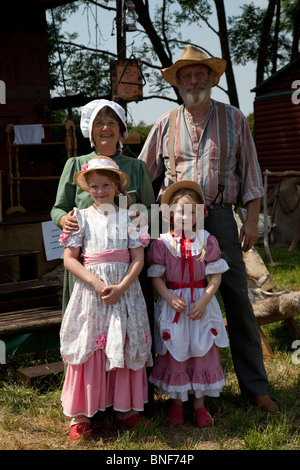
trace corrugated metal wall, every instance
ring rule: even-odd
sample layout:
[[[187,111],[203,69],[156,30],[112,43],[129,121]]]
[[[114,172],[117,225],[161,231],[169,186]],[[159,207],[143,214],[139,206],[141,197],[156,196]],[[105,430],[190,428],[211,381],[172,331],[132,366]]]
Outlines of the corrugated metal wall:
[[[294,104],[292,100],[292,95],[295,91],[292,87],[292,83],[296,80],[300,80],[300,59],[291,65],[291,67],[287,67],[280,73],[274,75],[272,79],[268,80],[260,86],[256,88],[256,98],[254,104],[254,135],[259,161],[262,171],[268,170],[273,172],[292,171],[300,171],[300,104]],[[269,180],[271,186],[279,181],[271,176]],[[299,99],[299,92],[297,96]]]
[[[296,105],[292,103],[291,96],[281,96],[279,97],[270,97],[257,100],[254,105],[255,113],[255,141],[259,160],[262,170],[279,171],[295,170],[300,171],[300,104]]]

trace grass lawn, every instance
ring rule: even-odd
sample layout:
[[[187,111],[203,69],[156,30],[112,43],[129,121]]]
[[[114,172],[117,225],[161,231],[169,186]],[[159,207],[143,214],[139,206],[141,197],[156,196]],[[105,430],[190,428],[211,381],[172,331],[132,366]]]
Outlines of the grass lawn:
[[[215,424],[212,428],[198,429],[193,422],[191,404],[187,403],[185,424],[180,427],[173,427],[166,422],[166,400],[161,396],[155,394],[153,403],[148,404],[144,414],[152,420],[153,425],[150,430],[137,429],[133,431],[124,430],[115,423],[114,414],[109,410],[94,417],[92,423],[94,439],[90,441],[70,442],[69,437],[69,419],[63,415],[60,403],[60,395],[62,384],[62,377],[53,378],[46,388],[42,383],[28,389],[16,384],[16,367],[32,365],[28,362],[22,364],[15,362],[13,366],[7,367],[0,366],[0,450],[7,450],[128,450],[173,451],[216,450],[300,450],[300,345],[293,349],[293,341],[283,321],[263,326],[263,330],[275,354],[274,358],[265,358],[265,364],[270,384],[269,392],[280,408],[280,412],[270,416],[260,412],[257,408],[242,401],[232,363],[229,349],[220,351],[226,382],[220,398],[207,398],[206,405],[215,419]],[[300,247],[289,253],[286,247],[271,247],[271,254],[276,266],[268,268],[278,290],[291,289],[300,291]],[[262,257],[267,264],[263,248],[258,248]],[[58,357],[48,357],[48,361],[58,360]],[[300,325],[300,316],[296,320]]]

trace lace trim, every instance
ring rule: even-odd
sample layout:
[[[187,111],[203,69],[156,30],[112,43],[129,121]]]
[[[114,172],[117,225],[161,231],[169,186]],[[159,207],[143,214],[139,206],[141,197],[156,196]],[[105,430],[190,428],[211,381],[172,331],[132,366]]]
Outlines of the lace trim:
[[[166,267],[161,265],[153,264],[155,265],[150,266],[147,271],[147,276],[150,277],[160,277],[165,273]]]
[[[188,394],[194,394],[196,398],[200,398],[204,396],[219,397],[221,391],[223,386],[225,386],[225,382],[224,379],[213,384],[198,384],[192,383],[181,386],[177,385],[170,386],[165,383],[161,380],[156,379],[150,376],[149,381],[158,387],[159,393],[166,395],[173,399],[178,399],[182,401],[188,401]]]
[[[220,258],[220,259],[214,262],[208,263],[205,268],[205,273],[206,275],[213,274],[223,273],[229,270],[229,267],[227,263],[224,259]]]

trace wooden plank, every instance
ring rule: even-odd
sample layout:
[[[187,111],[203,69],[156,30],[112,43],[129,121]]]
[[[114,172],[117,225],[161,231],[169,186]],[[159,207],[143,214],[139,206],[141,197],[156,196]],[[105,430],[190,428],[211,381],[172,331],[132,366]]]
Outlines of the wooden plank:
[[[270,315],[263,317],[256,317],[259,325],[263,325],[271,323],[280,321],[284,321],[289,318],[293,318],[295,315],[293,312],[292,313],[284,315],[278,313],[271,315]],[[254,312],[255,310],[255,303],[254,305]]]
[[[32,280],[22,281],[10,283],[2,284],[0,286],[0,291],[1,299],[4,299],[4,296],[9,297],[13,296],[15,297],[20,294],[24,295],[29,294],[31,295],[42,290],[41,295],[43,295],[44,291],[47,290],[51,292],[58,288],[60,288],[60,284],[52,281],[34,279]]]
[[[48,307],[18,311],[0,313],[0,337],[18,333],[26,333],[41,330],[52,327],[60,326],[62,318],[61,308],[56,307]]]
[[[260,326],[258,326],[261,339],[262,348],[263,354],[263,356],[268,357],[274,357],[274,354],[270,345]]]
[[[50,375],[55,374],[62,374],[64,371],[64,364],[61,360],[57,362],[51,363],[38,365],[25,368],[17,369],[17,384],[22,385],[31,386],[37,378],[44,378]]]
[[[41,254],[39,250],[19,249],[21,250],[16,250],[0,251],[0,259],[3,259],[12,257],[29,256]]]
[[[40,308],[41,306],[46,307],[53,307],[53,305],[59,305],[59,298],[57,293],[53,293],[51,294],[47,294],[41,295],[34,297],[30,297],[14,299],[10,299],[6,301],[0,303],[0,314],[7,312],[24,310],[29,309]]]
[[[130,132],[129,134],[128,132],[128,137],[125,139],[121,139],[123,144],[140,144],[141,140],[141,136],[140,133],[136,132]]]

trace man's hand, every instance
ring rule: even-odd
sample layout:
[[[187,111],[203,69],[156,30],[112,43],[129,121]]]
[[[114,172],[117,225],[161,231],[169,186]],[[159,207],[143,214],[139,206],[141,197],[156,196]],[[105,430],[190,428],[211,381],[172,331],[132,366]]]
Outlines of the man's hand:
[[[258,238],[258,229],[257,224],[254,224],[254,226],[246,220],[240,231],[240,235],[239,240],[242,246],[242,250],[245,252],[249,251],[256,242],[257,242]]]
[[[258,227],[259,215],[261,199],[259,198],[248,202],[246,206],[247,212],[246,219],[240,231],[239,242],[241,243],[243,252],[246,252],[251,249],[252,246],[257,242],[259,233],[258,232]]]

